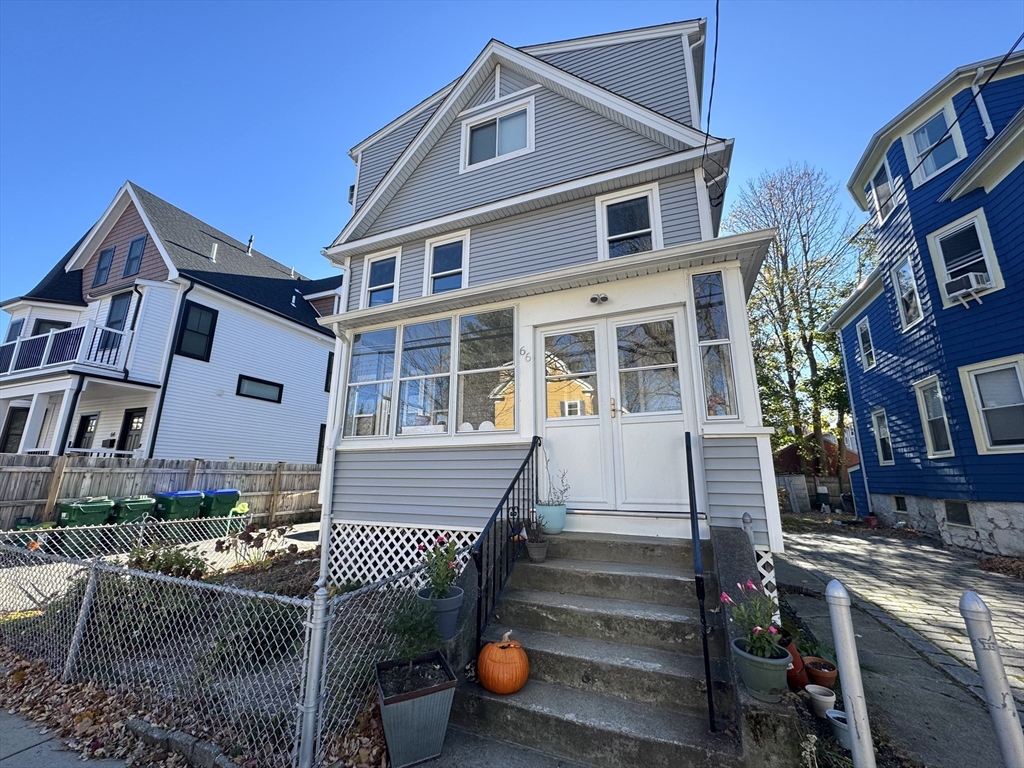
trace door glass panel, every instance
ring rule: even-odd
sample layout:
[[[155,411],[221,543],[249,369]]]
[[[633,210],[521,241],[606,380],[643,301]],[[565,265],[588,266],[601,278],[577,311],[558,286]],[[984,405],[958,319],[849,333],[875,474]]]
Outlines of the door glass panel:
[[[595,335],[593,331],[580,331],[545,337],[546,393],[546,416],[548,419],[598,415],[598,392]]]
[[[660,321],[619,326],[616,330],[619,377],[620,406],[624,414],[681,410],[681,395],[673,321]]]

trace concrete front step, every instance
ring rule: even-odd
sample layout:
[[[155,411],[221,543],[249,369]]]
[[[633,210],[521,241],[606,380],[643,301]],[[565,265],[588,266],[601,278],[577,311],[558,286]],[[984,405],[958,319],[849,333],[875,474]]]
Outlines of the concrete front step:
[[[720,733],[710,734],[707,718],[555,685],[531,679],[522,690],[510,696],[497,696],[474,684],[463,686],[457,691],[451,717],[454,724],[493,738],[524,743],[536,749],[609,768],[738,768],[742,764],[739,746],[735,739]]]
[[[492,621],[516,628],[533,629],[563,635],[666,650],[695,655],[703,655],[698,610],[616,599],[564,594],[528,589],[505,589]],[[723,656],[724,648],[721,631],[712,625],[709,643],[712,655]]]
[[[619,563],[652,565],[679,568],[692,574],[693,562],[692,543],[686,539],[676,539],[591,533],[562,533],[548,537],[548,557],[554,559],[561,558]],[[710,542],[702,542],[702,560],[705,572],[712,571],[713,559]]]
[[[489,738],[450,724],[446,734],[442,755],[426,764],[433,768],[595,768],[594,766],[532,749],[529,740],[521,735],[518,741],[513,742]]]
[[[529,629],[512,629],[512,637],[522,643],[529,657],[531,678],[572,688],[703,716],[707,714],[707,703],[703,657],[584,638],[575,638]],[[721,720],[730,720],[733,706],[731,687],[724,682],[728,677],[725,659],[712,659],[712,678],[714,682],[716,716]],[[503,626],[491,625],[484,636],[486,641],[497,641],[508,628]]]
[[[510,583],[513,587],[635,601],[664,605],[694,608],[698,606],[693,575],[676,566],[605,562],[574,559],[548,559],[543,563],[517,562]],[[706,576],[706,607],[713,608],[718,605],[718,591],[714,582]]]

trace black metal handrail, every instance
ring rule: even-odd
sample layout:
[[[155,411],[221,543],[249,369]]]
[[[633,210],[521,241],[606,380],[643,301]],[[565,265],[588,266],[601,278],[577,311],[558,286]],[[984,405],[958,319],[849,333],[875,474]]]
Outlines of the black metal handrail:
[[[505,493],[485,526],[473,545],[472,554],[478,574],[477,621],[476,642],[479,650],[483,633],[493,614],[523,546],[523,527],[537,497],[537,450],[543,440],[538,436],[534,436],[527,454]]]
[[[685,432],[685,439],[691,534],[696,595],[698,599],[704,660],[708,713],[711,732],[716,732],[713,695],[713,686],[708,641],[708,630],[705,611],[705,588],[698,515],[691,441],[691,432]]]

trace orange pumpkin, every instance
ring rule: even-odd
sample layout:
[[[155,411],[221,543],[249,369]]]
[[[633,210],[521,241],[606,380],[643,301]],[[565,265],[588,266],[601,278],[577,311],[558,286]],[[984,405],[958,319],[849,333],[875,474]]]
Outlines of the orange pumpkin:
[[[477,664],[477,673],[479,681],[487,690],[499,694],[510,694],[519,691],[525,684],[529,675],[529,660],[520,642],[510,639],[512,631],[507,631],[500,642],[487,644],[480,652]]]

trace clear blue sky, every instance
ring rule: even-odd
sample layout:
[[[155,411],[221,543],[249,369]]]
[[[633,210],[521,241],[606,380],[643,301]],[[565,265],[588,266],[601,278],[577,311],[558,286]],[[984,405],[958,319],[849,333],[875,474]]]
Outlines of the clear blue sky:
[[[333,274],[319,252],[342,228],[351,213],[345,198],[355,168],[345,152],[366,136],[462,73],[491,37],[519,46],[706,16],[713,32],[714,2],[464,3],[20,2],[0,1],[0,299],[29,290],[95,221],[127,178],[239,239],[254,235],[258,249],[314,278]],[[731,189],[760,172],[796,160],[818,165],[844,184],[872,133],[956,66],[1005,53],[1024,26],[1022,2],[747,2],[724,0],[711,131],[736,140]],[[709,40],[705,92],[707,98],[713,40]]]

